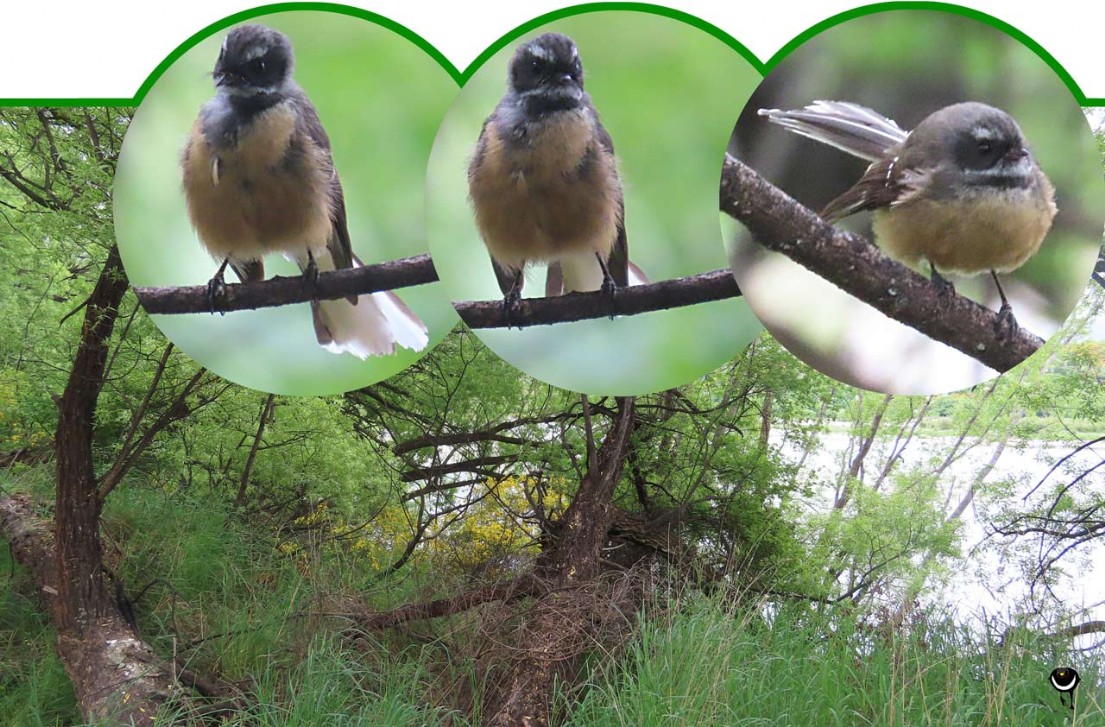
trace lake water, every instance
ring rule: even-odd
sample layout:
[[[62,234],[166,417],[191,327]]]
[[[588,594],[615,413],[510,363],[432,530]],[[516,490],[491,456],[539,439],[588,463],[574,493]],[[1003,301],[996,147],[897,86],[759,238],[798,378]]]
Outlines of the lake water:
[[[992,519],[998,517],[1002,509],[1011,505],[1023,510],[1050,506],[1057,488],[1068,483],[1078,474],[1105,461],[1105,442],[1084,450],[1057,470],[1025,502],[1024,498],[1043,479],[1056,461],[1076,448],[1079,442],[1023,442],[1006,445],[970,506],[962,513],[961,552],[964,557],[952,563],[952,571],[943,583],[928,583],[921,602],[948,606],[959,621],[976,626],[990,618],[1007,625],[1012,613],[1023,612],[1029,596],[1027,566],[1041,551],[1039,536],[1021,536],[1011,548],[1010,539],[992,535]],[[1061,575],[1050,590],[1072,617],[1066,622],[1042,627],[1053,628],[1095,619],[1105,619],[1105,534],[1095,541],[1078,547],[1064,556],[1057,568]],[[810,512],[827,513],[832,509],[836,476],[847,468],[850,455],[848,435],[841,433],[823,434],[818,449],[806,459],[804,474],[814,474],[822,485],[814,489],[817,494],[805,503]],[[949,496],[943,513],[950,514],[995,453],[995,444],[977,444],[947,468],[941,480],[941,490]],[[933,472],[954,444],[954,438],[929,438],[912,441],[894,471],[902,474],[912,470]],[[876,442],[866,460],[863,482],[873,484],[888,455],[892,441]],[[1105,497],[1105,465],[1069,490],[1081,503],[1089,493]],[[987,492],[985,487],[1005,480],[1012,482],[1012,495],[1002,498]],[[1102,640],[1102,633],[1080,637],[1076,645],[1084,647]],[[799,454],[793,446],[783,445],[784,456],[793,461]],[[1046,591],[1037,588],[1037,598],[1046,603]],[[1054,605],[1047,610],[1054,616]]]

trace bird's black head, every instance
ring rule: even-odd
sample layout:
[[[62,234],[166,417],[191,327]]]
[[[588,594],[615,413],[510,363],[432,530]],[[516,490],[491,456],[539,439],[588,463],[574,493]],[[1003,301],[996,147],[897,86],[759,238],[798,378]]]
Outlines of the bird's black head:
[[[920,138],[928,137],[930,143],[944,148],[942,155],[951,161],[969,185],[1010,189],[1027,187],[1032,184],[1035,177],[1034,163],[1020,128],[1010,115],[999,109],[977,102],[965,102],[943,108],[924,119],[911,135]]]
[[[224,40],[213,74],[216,86],[232,95],[242,96],[278,94],[291,79],[293,67],[293,51],[290,41],[284,34],[261,25],[252,24],[237,27],[231,30]]]
[[[988,169],[1005,162],[1015,162],[1027,155],[1024,139],[1016,122],[1006,113],[998,109],[978,103],[967,103],[949,107],[957,118],[956,127],[955,156],[960,166],[966,169]]]
[[[576,44],[569,37],[556,33],[546,33],[519,47],[513,55],[509,68],[509,88],[519,97],[529,112],[539,114],[561,110],[569,110],[583,105],[585,97],[583,86],[583,70]]]

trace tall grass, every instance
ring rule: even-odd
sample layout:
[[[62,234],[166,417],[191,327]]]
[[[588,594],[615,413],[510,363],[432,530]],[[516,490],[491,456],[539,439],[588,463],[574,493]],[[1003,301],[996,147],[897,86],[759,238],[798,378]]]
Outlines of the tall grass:
[[[303,661],[288,669],[273,665],[256,664],[256,682],[251,697],[253,704],[250,709],[219,722],[226,727],[296,727],[360,725],[411,727],[446,725],[461,727],[468,724],[461,715],[425,703],[425,696],[430,690],[429,677],[412,654],[401,653],[388,665],[364,659],[362,654],[341,645],[337,638],[320,636],[309,648]],[[159,718],[159,724],[176,725],[186,715],[167,709]]]
[[[28,574],[17,568],[0,579],[0,724],[24,725],[31,727],[73,723],[79,721],[71,685],[60,661],[54,653],[54,636],[39,605],[27,594],[33,592]],[[0,559],[10,563],[8,549],[5,544],[0,550]]]
[[[1042,727],[1071,724],[1072,716],[1047,681],[1055,664],[1033,655],[1052,650],[1042,642],[1000,646],[992,639],[974,635],[944,619],[915,618],[905,630],[873,628],[839,608],[820,611],[806,606],[788,605],[779,610],[725,605],[712,598],[690,597],[668,610],[663,618],[640,621],[639,634],[617,662],[595,666],[583,699],[572,711],[572,724],[597,726],[618,725],[848,726],[987,725]],[[1073,725],[1105,725],[1100,659],[1067,657],[1083,675]]]

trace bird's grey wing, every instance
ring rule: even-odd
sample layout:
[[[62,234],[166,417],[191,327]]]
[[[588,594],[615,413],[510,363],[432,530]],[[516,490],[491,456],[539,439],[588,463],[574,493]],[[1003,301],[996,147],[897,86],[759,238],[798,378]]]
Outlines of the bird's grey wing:
[[[887,207],[896,202],[910,188],[902,184],[910,177],[895,167],[895,159],[880,161],[870,165],[862,177],[851,187],[842,194],[829,202],[819,213],[828,223],[865,210],[873,210]]]
[[[607,261],[607,268],[618,287],[628,287],[628,268],[629,262],[627,237],[624,216],[624,197],[619,184],[618,197],[617,202],[618,206],[616,232],[616,240]],[[611,137],[601,122],[596,120],[596,131],[600,145],[609,155],[614,156],[614,145]]]
[[[321,162],[329,173],[327,190],[330,200],[330,214],[332,233],[327,245],[336,269],[345,269],[353,266],[353,255],[348,228],[348,223],[343,191],[339,176],[333,164],[330,141],[313,105],[301,90],[294,95],[297,108],[297,123],[321,153]],[[356,302],[354,296],[350,302]]]

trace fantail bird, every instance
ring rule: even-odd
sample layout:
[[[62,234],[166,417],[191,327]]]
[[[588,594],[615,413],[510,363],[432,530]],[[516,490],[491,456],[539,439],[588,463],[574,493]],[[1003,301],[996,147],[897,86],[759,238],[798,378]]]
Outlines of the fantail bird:
[[[224,39],[213,74],[217,94],[203,106],[194,124],[182,158],[183,185],[189,216],[206,251],[223,262],[208,288],[214,292],[220,285],[228,263],[243,283],[264,280],[263,256],[278,252],[297,263],[309,283],[322,271],[362,266],[352,251],[341,183],[332,159],[329,139],[311,102],[293,79],[293,48],[286,35],[261,25],[246,25],[233,28]],[[311,303],[312,317],[318,343],[332,352],[348,352],[362,358],[393,353],[396,345],[421,351],[428,343],[427,327],[394,293],[388,291]]]
[[[979,102],[958,103],[929,114],[912,132],[903,131],[895,122],[868,108],[849,102],[817,101],[801,110],[762,109],[759,113],[787,129],[872,162],[858,182],[826,205],[819,215],[830,222],[863,210],[874,210],[873,228],[878,245],[893,257],[913,266],[924,260],[929,264],[934,281],[950,289],[940,272],[972,275],[990,271],[1002,300],[1002,314],[1011,312],[996,273],[1016,270],[1037,252],[1055,217],[1054,188],[1033,157],[1018,125],[1006,112]]]
[[[518,47],[510,62],[507,89],[496,108],[485,121],[467,175],[477,226],[488,250],[507,308],[520,297],[527,263],[547,262],[546,295],[557,295],[563,292],[603,290],[612,295],[618,287],[645,281],[643,274],[628,260],[623,197],[612,141],[584,88],[584,73],[576,43],[562,34],[546,33]]]

